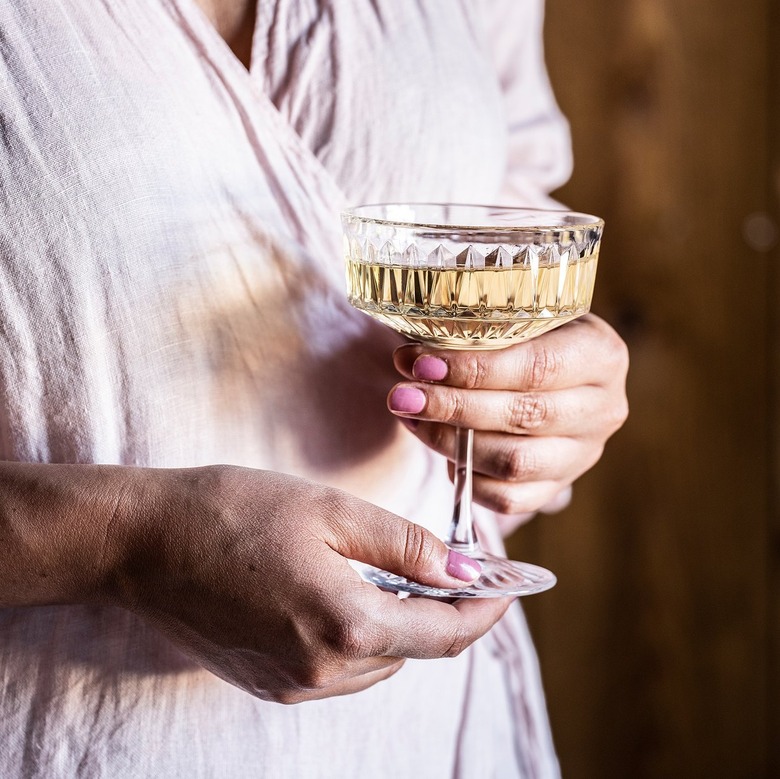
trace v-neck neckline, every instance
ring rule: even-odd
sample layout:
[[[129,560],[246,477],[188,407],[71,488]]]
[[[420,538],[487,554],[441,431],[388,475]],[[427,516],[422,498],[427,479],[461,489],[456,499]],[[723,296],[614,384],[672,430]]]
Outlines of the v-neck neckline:
[[[285,116],[280,111],[263,88],[260,68],[263,64],[260,55],[264,50],[263,41],[260,40],[262,0],[257,0],[252,46],[252,54],[249,70],[238,58],[195,0],[163,0],[175,9],[190,29],[190,34],[207,59],[211,59],[215,49],[220,49],[225,57],[224,68],[212,60],[212,66],[218,70],[224,83],[237,99],[245,91],[254,94],[258,102],[257,107],[287,139],[288,148],[293,150],[299,161],[321,185],[331,191],[328,200],[345,206],[347,199],[340,186]],[[255,112],[248,109],[249,117]]]
[[[224,47],[236,65],[250,77],[254,76],[257,65],[258,39],[261,5],[260,0],[255,0],[255,10],[249,49],[249,65],[245,64],[233,50],[226,39],[222,36],[214,23],[196,0],[179,0],[189,6],[194,14],[199,15],[212,36]]]

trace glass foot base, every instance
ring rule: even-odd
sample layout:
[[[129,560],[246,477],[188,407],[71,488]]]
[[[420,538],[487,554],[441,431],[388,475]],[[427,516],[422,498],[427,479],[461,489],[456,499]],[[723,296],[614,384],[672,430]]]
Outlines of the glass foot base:
[[[557,580],[554,574],[548,570],[531,564],[507,560],[482,551],[468,554],[471,558],[479,561],[482,567],[481,577],[474,582],[455,589],[433,587],[421,584],[389,572],[367,566],[361,566],[360,573],[365,580],[387,590],[435,598],[479,598],[529,595],[542,592],[554,586]]]

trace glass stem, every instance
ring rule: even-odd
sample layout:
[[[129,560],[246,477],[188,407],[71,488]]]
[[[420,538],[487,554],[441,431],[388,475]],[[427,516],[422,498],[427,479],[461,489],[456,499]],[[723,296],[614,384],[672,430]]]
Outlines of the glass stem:
[[[456,437],[455,467],[454,476],[455,498],[452,520],[447,541],[448,546],[460,552],[467,553],[474,552],[479,549],[472,516],[472,477],[473,455],[473,429],[465,428],[456,428]]]

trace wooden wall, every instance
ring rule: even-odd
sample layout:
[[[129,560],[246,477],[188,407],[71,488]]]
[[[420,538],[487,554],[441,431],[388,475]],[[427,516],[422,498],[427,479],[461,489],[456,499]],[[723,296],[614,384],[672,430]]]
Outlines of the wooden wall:
[[[574,504],[561,515],[541,519],[520,530],[512,542],[512,553],[556,570],[560,584],[551,592],[524,601],[540,653],[558,749],[566,779],[625,777],[780,777],[780,556],[779,483],[774,467],[780,424],[774,379],[780,375],[780,329],[775,311],[780,300],[776,231],[780,177],[778,57],[769,43],[780,39],[778,0],[547,0],[547,60],[558,99],[573,126],[576,169],[572,180],[558,195],[568,205],[604,216],[607,224],[594,309],[619,329],[631,351],[629,423],[610,443],[601,463],[576,485]]]

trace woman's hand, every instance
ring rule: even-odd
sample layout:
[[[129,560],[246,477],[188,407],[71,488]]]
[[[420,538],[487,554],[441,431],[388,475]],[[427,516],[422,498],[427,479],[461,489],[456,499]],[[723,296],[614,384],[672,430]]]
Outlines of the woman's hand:
[[[563,508],[572,482],[599,460],[606,440],[624,423],[628,412],[625,386],[629,357],[624,343],[610,326],[594,315],[587,315],[533,340],[496,351],[456,351],[411,344],[398,348],[394,357],[397,370],[409,380],[396,385],[388,396],[388,405],[427,446],[451,459],[455,449],[455,427],[474,428],[474,500],[503,514],[526,516],[543,508]]]
[[[407,658],[453,657],[487,631],[507,609],[510,599],[461,600],[453,605],[425,598],[401,599],[363,581],[347,562],[350,557],[435,586],[456,587],[476,577],[473,561],[451,552],[427,530],[340,491],[282,474],[222,466],[168,471],[133,471],[114,512],[103,550],[106,601],[128,608],[149,621],[193,658],[220,677],[262,699],[291,703],[360,691],[394,674]]]

